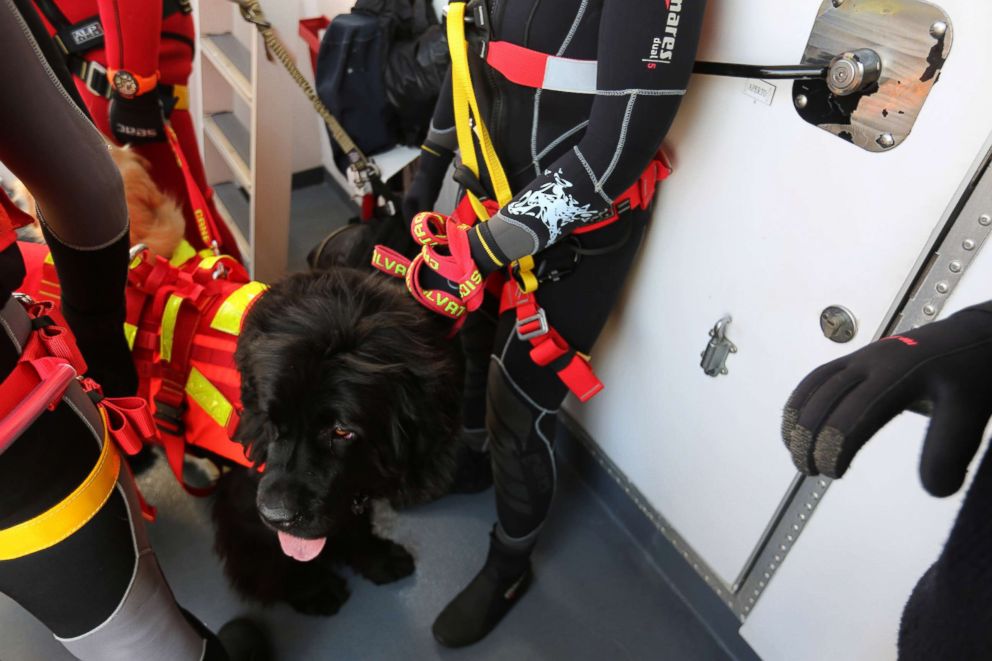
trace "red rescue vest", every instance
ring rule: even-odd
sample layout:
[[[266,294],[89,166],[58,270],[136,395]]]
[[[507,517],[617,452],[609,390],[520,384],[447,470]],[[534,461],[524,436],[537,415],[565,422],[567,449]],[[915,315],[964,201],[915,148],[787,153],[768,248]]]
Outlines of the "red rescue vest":
[[[145,250],[132,260],[128,277],[125,333],[132,350],[139,378],[139,395],[150,403],[165,453],[173,472],[188,492],[203,496],[212,489],[191,487],[182,478],[183,459],[188,445],[245,466],[251,466],[240,444],[231,440],[240,418],[240,376],[233,360],[243,320],[251,304],[268,286],[250,280],[243,266],[231,256],[215,256],[209,251],[196,252],[184,241],[170,262]],[[44,246],[21,244],[29,274],[23,289],[37,299],[58,302],[59,286],[52,259]]]

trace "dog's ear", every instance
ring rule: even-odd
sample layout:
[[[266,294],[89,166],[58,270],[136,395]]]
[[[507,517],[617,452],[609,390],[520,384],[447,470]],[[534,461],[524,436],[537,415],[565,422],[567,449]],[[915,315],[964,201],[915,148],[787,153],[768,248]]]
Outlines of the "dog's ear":
[[[275,427],[271,422],[267,414],[259,406],[257,391],[251,378],[246,374],[242,378],[241,397],[243,409],[239,422],[232,439],[242,444],[245,449],[246,456],[256,464],[265,463],[268,446],[278,438]]]
[[[244,446],[246,456],[257,465],[265,462],[269,445],[276,440],[277,436],[275,428],[268,419],[267,415],[245,408],[232,439]]]

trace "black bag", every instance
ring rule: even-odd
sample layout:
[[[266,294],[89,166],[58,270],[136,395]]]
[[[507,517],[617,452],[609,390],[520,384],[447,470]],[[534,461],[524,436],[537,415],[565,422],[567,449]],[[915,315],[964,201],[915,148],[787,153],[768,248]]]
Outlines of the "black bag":
[[[379,17],[363,13],[351,13],[334,17],[322,40],[316,67],[316,84],[318,96],[363,152],[370,155],[390,149],[397,143],[397,122],[394,110],[387,100],[383,74],[388,43]],[[331,138],[336,162],[342,170],[347,167],[347,159]]]
[[[318,95],[363,152],[370,155],[385,151],[398,144],[419,145],[425,135],[449,62],[446,42],[431,5],[425,0],[358,0],[350,13],[337,16],[331,22],[322,40],[317,60],[316,77]],[[336,162],[342,170],[347,166],[347,160],[334,144]]]

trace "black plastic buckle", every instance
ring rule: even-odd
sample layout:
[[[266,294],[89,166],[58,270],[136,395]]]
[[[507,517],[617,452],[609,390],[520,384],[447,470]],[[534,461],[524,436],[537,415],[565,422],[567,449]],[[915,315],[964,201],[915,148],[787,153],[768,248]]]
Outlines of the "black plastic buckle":
[[[82,71],[79,76],[88,90],[98,96],[109,98],[111,89],[109,80],[107,78],[107,69],[102,65],[94,61],[84,61],[82,67]]]
[[[546,282],[557,282],[574,272],[581,259],[581,254],[575,249],[580,247],[578,238],[570,235],[568,238],[545,251],[536,261],[533,272],[540,285]]]
[[[479,179],[468,167],[463,164],[458,164],[454,169],[452,177],[454,181],[465,189],[473,194],[481,201],[489,199],[492,197]]]
[[[152,398],[155,405],[155,411],[154,418],[164,423],[168,426],[156,423],[156,425],[160,430],[173,435],[180,436],[184,434],[185,430],[185,426],[182,417],[187,407],[184,402],[177,408],[166,403],[157,398]]]

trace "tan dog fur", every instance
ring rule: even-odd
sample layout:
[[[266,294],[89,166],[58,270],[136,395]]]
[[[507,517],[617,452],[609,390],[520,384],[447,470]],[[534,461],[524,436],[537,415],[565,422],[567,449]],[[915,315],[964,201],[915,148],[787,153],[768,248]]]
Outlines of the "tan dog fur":
[[[148,174],[149,162],[130,148],[108,145],[111,156],[121,173],[124,185],[126,201],[130,220],[130,245],[144,243],[155,254],[170,258],[184,236],[185,223],[181,208],[175,200],[161,191]],[[43,240],[37,222],[34,197],[20,181],[15,181],[12,185],[14,202],[35,218],[33,238],[39,242]]]

